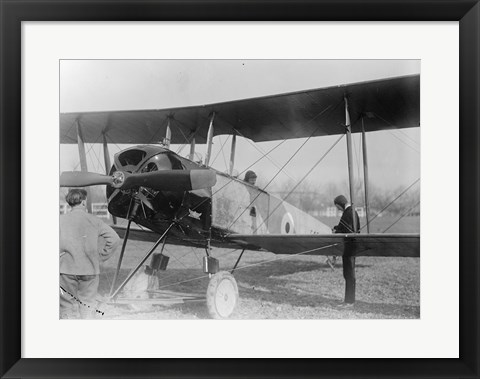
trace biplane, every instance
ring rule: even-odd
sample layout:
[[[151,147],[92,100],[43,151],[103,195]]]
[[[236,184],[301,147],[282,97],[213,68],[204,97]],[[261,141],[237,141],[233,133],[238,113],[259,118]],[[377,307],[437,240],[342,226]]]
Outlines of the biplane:
[[[228,318],[234,310],[239,298],[237,285],[233,275],[245,250],[265,250],[277,254],[342,255],[345,243],[354,244],[355,256],[420,257],[420,234],[402,234],[390,233],[332,234],[330,227],[283,200],[234,176],[236,140],[238,135],[256,142],[336,135],[346,140],[351,204],[355,205],[353,186],[351,133],[361,133],[363,137],[365,200],[368,226],[368,163],[366,157],[366,133],[383,130],[420,127],[420,75],[413,75],[213,104],[165,109],[69,113],[60,114],[60,144],[78,144],[82,171],[62,172],[59,186],[78,187],[105,185],[109,212],[115,218],[123,218],[129,222],[114,227],[124,239],[110,295],[112,302],[117,301],[126,285],[151,257],[150,262],[144,269],[147,275],[161,275],[168,265],[168,258],[163,251],[165,243],[199,247],[205,250],[201,270],[210,277],[205,299],[210,313],[215,318]],[[152,247],[119,285],[117,277],[121,266],[128,238],[152,242]],[[213,136],[232,135],[229,171],[225,173],[210,167]],[[104,174],[87,172],[84,143],[103,143],[105,164],[110,169]],[[211,247],[235,248],[242,250],[232,271],[221,271],[221,264],[211,253]],[[116,154],[111,165],[108,150],[108,142],[136,145]],[[186,143],[190,145],[189,157],[182,157],[169,149],[170,144]],[[207,144],[204,162],[195,162],[195,144]]]

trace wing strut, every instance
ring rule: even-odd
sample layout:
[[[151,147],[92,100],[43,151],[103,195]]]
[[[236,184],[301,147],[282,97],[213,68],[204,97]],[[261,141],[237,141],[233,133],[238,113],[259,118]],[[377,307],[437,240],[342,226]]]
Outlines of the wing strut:
[[[195,148],[196,146],[195,135],[194,135],[191,140],[190,147],[189,159],[192,161],[194,161],[195,155]]]
[[[349,179],[350,197],[351,206],[353,211],[355,211],[354,200],[354,184],[353,169],[352,150],[351,129],[351,125],[349,112],[348,101],[347,97],[345,95],[344,99],[345,103],[345,116],[346,120],[345,124],[346,130],[347,148],[348,166]],[[353,230],[356,231],[357,229],[356,221],[356,217],[354,215],[353,220]]]
[[[355,213],[354,196],[354,184],[352,151],[351,128],[351,124],[347,97],[345,95],[345,108],[347,149],[350,193],[350,198],[352,210],[352,224],[354,234],[357,230],[357,222]],[[344,303],[351,303],[355,302],[355,258],[343,255],[342,259],[343,271],[345,282],[345,294]],[[346,252],[346,246],[344,252]]]
[[[129,219],[126,230],[121,250],[119,258],[117,263],[117,267],[115,272],[110,291],[110,296],[111,296],[114,290],[121,267],[126,246],[128,239],[130,231],[132,219]]]
[[[232,175],[233,173],[235,156],[236,142],[236,133],[234,133],[232,137],[231,151],[230,158],[229,175]]]
[[[369,207],[368,184],[368,165],[367,152],[366,135],[364,125],[364,119],[362,115],[362,146],[363,156],[364,176],[364,180],[365,202],[365,210],[366,220],[367,234],[371,233],[370,232],[369,221]]]
[[[105,174],[108,175],[111,168],[111,164],[108,146],[108,144],[105,131],[104,133],[103,131],[103,150],[104,156],[105,170]],[[113,223],[116,225],[117,224],[117,220],[115,216],[112,216]]]
[[[103,149],[105,168],[105,174],[108,175],[111,168],[111,163],[109,154],[107,138],[105,133],[103,133]]]
[[[207,151],[204,164],[208,167],[211,156],[211,152],[213,140],[214,130],[214,126],[213,124],[215,116],[215,112],[213,112],[211,117],[208,131],[207,136]]]
[[[245,249],[245,247],[240,254],[234,266],[230,272],[232,274],[233,274],[237,267],[244,253]]]
[[[164,146],[168,149],[170,149],[171,134],[170,121],[170,117],[168,117],[166,130],[166,134],[164,140]]]
[[[81,171],[86,172],[88,171],[86,155],[85,145],[82,131],[79,119],[76,119],[75,124],[76,122],[77,140],[80,162]],[[87,209],[88,213],[92,213],[92,201],[90,188],[86,186],[87,196]]]

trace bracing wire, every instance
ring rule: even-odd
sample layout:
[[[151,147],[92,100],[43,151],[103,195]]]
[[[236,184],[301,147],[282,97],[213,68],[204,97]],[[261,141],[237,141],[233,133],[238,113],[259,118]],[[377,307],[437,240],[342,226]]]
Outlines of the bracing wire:
[[[95,167],[95,172],[101,172],[99,171],[105,172],[105,169],[102,167],[104,166],[99,157],[95,151],[95,149],[92,150],[92,151],[96,159],[96,163],[97,163]],[[95,162],[92,157],[91,160],[93,165]]]
[[[264,191],[282,171],[298,153],[305,145],[314,135],[317,131],[320,128],[321,124],[319,124],[310,135],[297,149],[292,156],[288,159],[267,184],[263,187],[262,191]],[[251,206],[260,195],[263,192],[259,192],[253,199],[250,203],[234,220],[228,227],[229,230],[235,223]],[[314,117],[310,120],[307,124],[319,116],[323,114],[328,110],[332,109],[332,106],[329,106]],[[336,109],[341,102],[336,105],[333,109]],[[344,136],[342,135],[339,139],[340,139]]]
[[[176,152],[177,155],[181,155],[183,150],[187,145],[187,143],[184,143],[180,145]]]
[[[190,142],[187,137],[183,132],[181,128],[177,125],[181,123],[178,120],[172,119],[175,122],[172,122],[172,126],[176,127],[178,130],[182,135],[186,142],[186,144],[189,144]]]
[[[222,186],[212,193],[211,197],[222,190],[223,189],[236,180],[236,179],[232,177],[227,183]],[[263,159],[266,156],[262,156],[249,166],[241,172],[240,171],[239,176],[245,172],[250,168]],[[200,202],[191,209],[193,211],[206,202],[210,200],[210,198],[206,198]],[[286,140],[282,140],[279,144],[275,146],[266,153],[269,154],[272,152],[284,143],[286,142]],[[183,216],[177,221],[180,221],[185,217],[189,214],[187,214]]]
[[[71,131],[78,121],[76,118],[72,123],[68,129],[68,131],[64,134],[66,135],[70,134]]]
[[[118,151],[122,150],[118,144],[109,137],[111,136],[106,135],[107,141],[107,143],[111,143],[112,144],[116,147]]]
[[[193,247],[190,247],[192,251],[188,251],[179,257],[175,255],[171,255],[183,268],[188,269],[188,267],[183,263],[182,258],[193,253],[195,256],[198,263],[201,263],[200,259],[196,253]],[[159,289],[162,288],[176,285],[191,281],[200,279],[204,278],[208,278],[208,275],[203,275],[203,276],[196,278],[191,279],[184,281],[169,283],[159,287]],[[160,282],[164,282],[173,277],[177,274],[172,274],[164,277],[159,277]],[[240,249],[235,249],[231,251],[222,252],[224,253],[217,255],[217,257],[222,257],[228,254],[232,254]],[[140,246],[130,240],[130,245],[139,249],[140,249]],[[135,223],[140,229],[144,231],[146,230],[141,224]],[[110,287],[111,285],[112,279],[108,276],[106,276]],[[165,250],[168,254],[168,251],[165,247]]]
[[[192,139],[195,138],[195,133],[196,135],[197,130],[191,131],[190,132],[187,138],[183,132],[181,126],[188,130],[190,130],[190,128],[180,121],[175,119],[175,126],[180,132],[184,138],[185,138],[186,142],[185,144],[181,145],[177,152],[177,154],[181,154],[181,153],[185,147],[186,146],[191,143],[191,140],[188,139],[188,137],[192,138]]]
[[[148,143],[151,144],[153,141],[154,143],[154,138],[156,137],[160,130],[162,130],[165,126],[165,131],[166,129],[166,125],[168,122],[168,118],[164,119],[162,123],[161,123],[159,128],[153,133]]]
[[[371,225],[372,221],[385,211],[385,210],[397,200],[404,194],[412,187],[421,180],[418,178],[411,184],[406,188],[396,197],[381,210],[373,217],[370,220],[368,224],[369,225]],[[367,225],[367,223],[362,227],[361,226],[360,230],[364,229]]]
[[[312,167],[312,168],[301,180],[287,195],[285,198],[286,199],[298,186],[323,159],[326,155],[328,152]],[[325,248],[330,247],[337,245],[338,244],[334,244],[334,245],[327,246],[322,248],[314,249],[308,251],[302,252],[299,253],[286,256],[286,258],[288,258],[292,256],[298,255],[317,250],[320,250]],[[255,264],[244,266],[240,268],[239,268],[236,270],[241,269],[266,263],[270,262],[268,261],[264,261],[266,262],[260,262]],[[381,213],[390,205],[395,201],[397,200],[399,196],[398,197],[378,213],[372,220],[378,216]],[[330,149],[329,151],[338,143],[343,136],[343,134],[335,143]],[[262,154],[264,154],[265,155],[261,158],[259,159],[262,159],[266,157],[268,158],[267,154],[269,154],[272,150],[268,153],[266,154],[262,151],[260,150]],[[303,143],[294,155],[305,145]],[[290,160],[282,167],[285,167],[287,163],[288,164],[293,157],[293,155]],[[233,181],[233,179],[231,179],[230,182],[229,182],[224,186],[222,188],[224,187]],[[271,182],[270,182],[264,187],[266,188]],[[225,141],[222,146],[223,149],[223,145],[228,141]],[[220,151],[221,151],[223,155],[223,151],[222,148]],[[387,230],[394,225],[392,224]],[[404,190],[400,196],[405,192]],[[357,167],[359,163],[357,161]],[[278,144],[275,148],[279,146]],[[216,157],[218,157],[218,152]],[[224,162],[225,160],[225,155],[224,157]],[[190,280],[194,280],[196,279],[192,279]],[[412,185],[415,184],[414,182]],[[215,193],[218,192],[217,190]],[[184,215],[182,218],[185,217]],[[417,182],[419,180],[418,178]],[[410,185],[409,189],[411,187]],[[273,214],[273,212],[270,213]],[[234,223],[236,221],[235,219]],[[264,223],[266,221],[265,219]],[[398,221],[399,220],[395,221],[398,222]],[[282,143],[284,142],[283,140]],[[358,161],[358,156],[357,159]],[[248,206],[247,209],[249,208]],[[203,275],[202,278],[204,277]],[[172,285],[174,284],[169,284]]]
[[[196,258],[198,263],[201,265],[201,260],[198,256],[196,252],[194,247],[190,247],[192,252],[193,252]]]
[[[287,141],[283,139],[281,142],[272,148],[270,150],[241,172],[240,171],[239,176],[260,161],[266,157],[272,152]],[[217,193],[230,184],[236,180],[233,176],[227,183],[212,193],[212,196]],[[309,121],[307,124],[314,120],[325,113],[325,112],[329,110],[333,107],[329,106],[323,110]],[[193,207],[192,210],[196,209],[210,199],[206,198]],[[319,125],[307,139],[304,143],[300,148],[313,136],[315,132],[319,129],[320,125]],[[341,102],[332,108],[335,110]],[[181,220],[188,215],[185,215],[177,221]],[[118,144],[114,143],[120,151]],[[182,124],[181,122],[178,123]]]
[[[306,122],[305,126],[309,124],[316,119],[321,116],[325,113],[330,110],[331,111],[335,110],[342,102],[341,100],[340,102],[335,105],[336,106],[330,105],[321,111],[307,122]],[[258,151],[262,154],[265,154],[262,149],[257,146],[254,144],[239,131],[235,128],[233,128],[235,132],[244,138]],[[292,180],[296,180],[290,176],[289,173],[284,170],[285,166],[279,167],[280,165],[267,156],[267,159],[279,169]],[[314,130],[308,138],[307,136],[307,141],[315,134],[320,127],[320,123]],[[300,150],[303,146],[303,143],[299,148]]]
[[[164,277],[160,277],[159,279],[163,282],[167,281],[168,279],[178,275],[175,273],[169,275]],[[232,254],[240,249],[233,249],[235,250],[225,252],[216,256],[219,257],[223,257],[228,254]],[[180,281],[182,282],[177,282],[165,284],[165,287],[171,286],[184,283],[184,281]],[[199,277],[194,279],[195,280],[202,279],[207,277],[209,276],[203,276]],[[188,252],[184,254],[178,259],[181,259],[187,255],[191,253]],[[197,258],[198,258],[198,256],[195,252],[193,247],[191,247],[192,250]],[[189,281],[191,280],[187,280],[187,282]]]
[[[420,201],[417,201],[415,204],[404,213],[398,219],[382,232],[383,233],[387,232],[390,228],[391,228],[402,219],[406,216],[414,209],[419,205]]]
[[[417,153],[420,154],[420,151],[418,150],[414,147],[409,144],[400,138],[392,132],[390,130],[390,135],[392,136],[399,141],[403,143],[403,144],[411,149]]]
[[[408,135],[408,134],[404,132],[400,129],[396,129],[397,132],[401,134],[415,145],[417,145],[419,148],[419,142],[415,140],[409,136]]]
[[[310,173],[325,157],[333,148],[343,137],[342,134],[335,143],[320,159],[292,190],[285,198],[287,198],[295,189]],[[170,286],[181,284],[187,282],[204,278],[209,276],[203,276],[191,279],[184,281],[173,283],[168,284],[164,286],[159,287],[159,289],[164,288]],[[314,249],[303,252],[297,254],[289,255],[291,256],[303,254],[317,250],[323,249],[328,247],[323,247],[323,248]],[[285,140],[270,150],[267,154],[268,154],[282,144]],[[242,269],[253,266],[254,266],[259,264],[252,264],[254,265],[244,266],[236,269]],[[230,183],[235,179],[232,178],[224,187]],[[140,225],[138,226],[143,230],[146,230]],[[162,278],[162,281],[170,277],[169,275],[167,278]],[[328,246],[329,247],[337,245],[336,244]],[[201,203],[194,207],[198,207]],[[259,263],[267,263],[267,261]],[[262,159],[266,156],[264,156],[259,159]],[[216,194],[220,189],[215,192]],[[305,144],[308,140],[304,142]],[[181,218],[186,217],[186,215]],[[176,258],[177,262],[179,260]],[[184,267],[184,265],[180,262]]]
[[[182,129],[177,125],[184,125],[175,119],[172,119],[172,121],[171,125],[176,128],[178,129],[178,130],[182,135],[186,142],[184,143],[178,148],[176,153],[180,155],[183,150],[190,142],[188,138],[183,132]]]
[[[245,137],[244,136],[242,133],[235,129],[234,129],[236,133],[242,137],[252,146],[259,152],[264,155],[265,155],[265,152],[259,147],[255,144],[249,139]],[[284,174],[288,176],[291,180],[295,180],[294,179],[287,171],[280,167],[280,165],[272,159],[270,157],[266,156],[269,161],[279,169],[281,169]]]
[[[85,155],[87,156],[90,152],[94,146],[98,141],[100,138],[101,134],[100,133],[98,137],[97,137],[96,141],[92,143],[88,151],[87,151]],[[77,169],[80,164],[80,160],[76,165],[73,170],[74,172]]]
[[[341,102],[341,101],[335,105],[330,105],[328,106],[313,117],[307,122],[306,121],[305,126],[309,124],[322,115],[333,108],[333,110],[337,108]],[[257,146],[253,144],[252,146],[258,151],[262,154],[267,157],[268,160],[278,168],[279,168],[276,162],[275,162]],[[247,138],[230,123],[226,120],[225,121],[231,125],[233,130],[239,135],[244,138],[251,144],[253,143]],[[313,136],[320,127],[321,126],[320,124],[314,129],[313,133],[307,138],[309,139]],[[294,180],[287,172],[283,172],[291,179]],[[296,138],[294,135],[292,138]]]
[[[343,137],[345,135],[341,135],[335,142],[323,155],[313,166],[301,179],[287,194],[283,199],[284,202],[295,190],[311,173],[323,160],[340,141]],[[279,203],[269,214],[267,218],[255,229],[254,233],[265,223],[282,204],[283,203]]]
[[[215,193],[217,193],[235,180],[234,178],[231,178],[225,185],[221,187],[212,194],[212,198]],[[271,149],[270,150],[270,151],[266,153],[269,154],[284,143],[287,140],[283,140],[278,144]],[[192,210],[196,209],[204,203],[210,199],[208,198],[203,200],[195,206]],[[255,162],[250,166],[243,171],[247,171],[248,169],[259,161],[263,159],[265,157],[261,157]],[[187,216],[187,214],[183,216],[176,222],[180,222],[183,218]],[[142,230],[145,230],[141,225],[137,224]],[[138,247],[138,245],[134,244],[133,245]]]
[[[262,265],[268,263],[281,260],[314,252],[314,251],[318,251],[337,246],[342,243],[336,243],[330,245],[303,251],[298,253],[282,255],[281,257],[276,256],[276,258],[259,262],[254,263],[236,268],[235,271],[243,270],[244,269]],[[208,278],[208,274],[193,278],[191,278],[186,280],[175,283],[170,283],[159,287],[158,289],[166,288],[171,286],[185,283],[190,282],[197,280]]]
[[[229,138],[228,138],[222,143],[221,139],[220,139],[221,145],[220,149],[215,156],[211,164],[209,165],[212,166],[213,166],[213,164],[216,160],[220,153],[221,151],[223,154],[223,149],[225,145]],[[218,137],[220,138],[220,136]]]
[[[306,139],[303,143],[295,152],[285,163],[270,180],[264,187],[262,190],[263,191],[267,188],[280,173],[284,167],[290,163],[290,162],[308,141],[310,139]],[[230,229],[241,216],[245,213],[248,208],[249,210],[251,206],[260,195],[262,192],[259,192],[253,199],[250,203],[234,220],[226,229]]]
[[[94,154],[95,150],[93,144],[92,146],[91,153],[89,153],[86,157],[87,163],[87,167],[89,167],[89,169],[95,171],[93,172],[97,172],[97,162],[93,159],[92,155]],[[85,145],[88,146],[88,144]]]
[[[229,167],[228,167],[224,152],[223,148],[223,144],[221,150],[221,151],[223,159],[225,166],[225,168],[228,172]],[[224,144],[229,140],[230,136],[228,136]]]
[[[392,136],[410,148],[416,152],[420,154],[420,153],[417,149],[401,139],[390,130],[387,129],[387,131],[389,131]],[[397,131],[401,131],[397,128],[390,122],[379,115],[377,114],[375,114],[375,116],[393,128]],[[404,133],[402,132],[403,135],[409,139],[413,141],[413,140]]]

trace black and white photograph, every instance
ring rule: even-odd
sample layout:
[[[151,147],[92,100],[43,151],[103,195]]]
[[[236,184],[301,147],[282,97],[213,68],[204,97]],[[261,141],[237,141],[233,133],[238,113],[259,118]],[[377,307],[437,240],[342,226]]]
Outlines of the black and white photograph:
[[[76,1],[61,2],[0,0],[2,39],[0,54],[2,167],[0,196],[3,221],[0,258],[2,297],[0,377],[216,377],[220,378],[375,377],[472,377],[478,374],[478,269],[479,149],[479,56],[480,0],[413,2],[252,2]]]
[[[420,298],[420,120],[421,60],[133,60],[63,59],[59,61],[60,94],[59,157],[59,318],[63,320],[187,320],[210,319],[248,320],[359,319],[421,319]]]

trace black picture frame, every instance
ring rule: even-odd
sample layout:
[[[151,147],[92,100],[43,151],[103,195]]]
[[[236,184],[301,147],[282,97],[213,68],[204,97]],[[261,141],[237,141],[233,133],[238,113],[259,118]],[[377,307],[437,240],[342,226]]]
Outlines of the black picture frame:
[[[145,0],[135,1],[48,1],[0,0],[1,24],[1,52],[0,205],[1,218],[0,239],[0,305],[1,309],[0,342],[0,375],[6,378],[35,377],[248,377],[443,377],[479,378],[479,364],[479,243],[478,234],[479,198],[479,136],[480,6],[477,0],[393,0],[279,1],[220,0],[178,1]],[[171,359],[21,359],[21,256],[22,242],[21,225],[22,180],[21,113],[21,21],[159,21],[163,20],[263,21],[459,21],[460,39],[460,181],[460,359],[317,359],[301,360]],[[440,132],[449,132],[447,126],[440,128]],[[223,338],[224,343],[236,343]],[[445,307],[450,306],[445,298]]]

